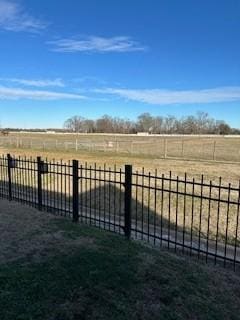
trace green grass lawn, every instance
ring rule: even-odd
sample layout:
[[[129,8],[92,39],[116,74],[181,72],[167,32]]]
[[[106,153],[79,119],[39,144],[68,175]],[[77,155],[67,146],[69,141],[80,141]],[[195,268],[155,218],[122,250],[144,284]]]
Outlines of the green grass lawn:
[[[49,234],[62,233],[58,241],[68,243],[68,250],[45,250],[40,259],[33,259],[31,255],[26,255],[16,260],[0,264],[0,320],[22,320],[39,319],[44,320],[119,319],[205,319],[240,319],[240,276],[230,271],[224,270],[219,267],[210,267],[197,262],[192,259],[175,255],[164,251],[154,249],[135,242],[129,242],[120,236],[93,228],[73,224],[69,221],[61,219],[52,219],[47,226]]]

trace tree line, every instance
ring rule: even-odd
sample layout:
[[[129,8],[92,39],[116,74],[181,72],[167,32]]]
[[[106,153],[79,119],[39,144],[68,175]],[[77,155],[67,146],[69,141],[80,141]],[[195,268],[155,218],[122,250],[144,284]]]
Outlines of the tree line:
[[[165,117],[161,116],[153,116],[149,113],[140,114],[134,122],[130,120],[117,117],[112,117],[108,115],[104,115],[100,118],[95,120],[89,119],[79,116],[74,116],[68,119],[64,123],[64,129],[70,132],[87,133],[121,133],[125,134],[141,132],[146,132],[150,134],[218,134],[222,135],[233,134],[240,134],[240,130],[233,128],[223,120],[217,120],[209,116],[209,114],[204,112],[198,111],[196,115],[192,115],[180,118],[170,115]]]

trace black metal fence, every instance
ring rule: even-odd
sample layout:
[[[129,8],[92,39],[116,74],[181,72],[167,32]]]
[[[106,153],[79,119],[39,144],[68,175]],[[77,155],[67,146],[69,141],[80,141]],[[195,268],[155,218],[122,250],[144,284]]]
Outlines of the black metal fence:
[[[127,165],[123,168],[111,168],[79,163],[76,159],[70,162],[41,160],[40,156],[36,159],[30,158],[14,158],[9,155],[0,157],[0,196],[12,200],[20,201],[41,209],[69,217],[75,222],[79,221],[122,234],[129,238],[141,239],[174,251],[181,251],[207,261],[222,262],[224,266],[230,265],[235,269],[240,266],[240,235],[239,224],[240,184],[235,186],[223,184],[220,177],[218,182],[205,181],[203,176],[199,179],[193,178],[173,176],[171,172],[167,175],[147,172],[143,168],[141,172],[132,170],[132,166]]]

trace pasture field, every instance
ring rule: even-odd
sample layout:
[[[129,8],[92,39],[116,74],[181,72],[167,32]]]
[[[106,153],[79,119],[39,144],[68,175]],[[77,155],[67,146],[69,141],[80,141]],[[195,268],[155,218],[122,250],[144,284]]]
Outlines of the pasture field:
[[[61,134],[13,133],[6,137],[0,137],[0,154],[10,153],[16,156],[22,156],[31,157],[41,156],[44,158],[67,161],[72,159],[76,159],[83,164],[87,162],[90,165],[98,165],[110,167],[114,166],[121,167],[127,164],[132,164],[135,170],[140,170],[144,167],[146,172],[155,172],[156,168],[159,174],[166,174],[172,171],[173,175],[183,177],[186,172],[190,178],[200,179],[202,174],[206,180],[210,180],[218,182],[220,175],[225,182],[238,185],[240,177],[240,138],[202,137],[174,137],[115,135],[91,134],[87,135]],[[215,160],[213,160],[212,148],[215,144]],[[136,152],[131,152],[131,145],[133,144]],[[120,145],[117,151],[113,146]],[[164,155],[164,144],[167,151]],[[184,158],[180,157],[183,153]]]
[[[143,169],[145,174],[151,173],[160,176],[163,174],[167,177],[171,174],[172,178],[178,178],[183,180],[187,172],[187,180],[195,179],[195,182],[210,182],[214,185],[219,185],[219,177],[222,177],[221,184],[228,187],[230,182],[232,187],[238,188],[240,177],[240,162],[234,162],[239,154],[240,138],[198,137],[157,137],[96,135],[30,134],[21,134],[16,135],[12,134],[6,137],[0,139],[6,139],[0,150],[2,154],[10,153],[15,156],[35,158],[40,155],[44,159],[67,162],[68,163],[73,159],[79,160],[80,165],[94,166],[108,169],[114,167],[123,169],[125,164],[133,164],[133,171],[141,173]],[[201,203],[195,200],[193,227],[197,235],[200,229],[202,234],[205,238],[209,228],[210,236],[214,242],[216,235],[216,227],[219,218],[220,231],[219,236],[224,240],[226,238],[225,231],[228,224],[228,230],[227,243],[233,243],[236,236],[236,227],[237,207],[229,207],[229,218],[228,223],[226,220],[227,206],[223,204],[220,209],[220,214],[218,220],[218,207],[214,202],[210,203],[211,207],[211,218],[209,221],[209,203],[207,199]],[[164,158],[161,154],[157,155],[155,150],[163,143],[168,147],[169,153],[172,149],[172,154],[178,150],[176,146],[180,144],[182,140],[185,144],[189,143],[189,153],[194,154],[194,150],[200,148],[199,146],[206,142],[205,147],[211,145],[216,141],[215,145],[222,146],[222,155],[230,161],[218,161],[197,159],[197,155],[195,160],[176,158],[168,156]],[[175,225],[176,197],[173,193],[171,199],[171,211],[169,216],[169,206],[168,193],[164,193],[164,204],[163,213],[161,213],[161,201],[159,192],[155,211],[154,196],[154,192],[150,192],[150,195],[144,194],[142,199],[138,199],[144,206],[144,216],[147,216],[147,208],[157,212],[157,216],[161,216]],[[184,222],[186,229],[190,230],[192,222],[191,217],[192,205],[192,201],[191,197],[186,197],[186,203],[182,195],[178,200],[179,221],[178,222],[179,227],[183,227]],[[125,139],[125,150],[117,152],[108,148],[102,150],[85,148],[80,149],[80,143],[86,143],[92,141],[96,144],[104,144],[106,140],[119,143]],[[151,146],[151,150],[147,152],[145,147],[144,152],[137,153],[125,151],[132,142],[135,144]],[[74,145],[74,141],[78,139],[78,149],[56,147],[53,142],[55,138],[60,143],[64,144],[68,141]],[[24,141],[23,146],[20,142],[17,148],[13,143],[7,143],[8,139],[21,139]],[[218,198],[218,188],[212,188],[212,197]],[[236,191],[231,197],[232,200],[237,201],[238,195]],[[209,194],[209,187],[202,191],[207,197]],[[201,229],[199,223],[200,211],[202,215]],[[227,192],[220,196],[227,200]],[[196,188],[194,192],[200,194],[201,190]],[[40,147],[44,140],[46,144],[44,148]],[[183,219],[183,214],[186,210],[186,220]],[[86,186],[85,192],[89,191],[90,186]],[[49,181],[55,184],[53,176]],[[31,144],[27,144],[27,141],[33,141],[31,149]],[[176,187],[173,183],[171,187],[173,191]],[[91,206],[86,199],[86,207]],[[135,189],[133,196],[135,202],[136,194]],[[240,234],[237,234],[237,242],[240,238]],[[39,148],[35,143],[35,142],[39,144]],[[187,192],[191,193],[190,188]],[[183,183],[180,188],[184,187]],[[163,142],[165,138],[167,142]]]
[[[83,152],[101,152],[115,154],[119,154],[134,155],[146,157],[177,159],[222,161],[231,162],[240,162],[240,137],[228,136],[223,137],[219,136],[160,136],[152,135],[148,136],[128,135],[94,134],[69,134],[25,133],[10,133],[9,135],[0,137],[0,146],[22,149],[32,149],[42,151],[55,151]]]
[[[42,159],[55,160],[51,162],[51,168],[55,168],[53,173],[44,176],[43,189],[46,194],[52,190],[63,190],[66,198],[71,197],[72,190],[68,186],[72,184],[66,179],[58,179],[55,173],[57,163],[66,163],[71,164],[71,159],[78,159],[80,166],[83,166],[80,201],[83,206],[81,210],[99,212],[104,215],[110,215],[115,211],[122,215],[121,208],[124,207],[122,191],[110,184],[102,182],[97,183],[89,180],[88,173],[84,168],[100,168],[105,170],[117,168],[124,170],[124,164],[133,164],[133,172],[143,173],[147,175],[144,179],[134,176],[134,182],[146,185],[143,193],[141,187],[133,186],[132,198],[133,218],[135,224],[141,227],[148,223],[152,224],[154,220],[158,226],[162,225],[167,230],[170,222],[170,228],[173,232],[177,226],[179,234],[177,238],[182,238],[183,231],[188,235],[198,237],[211,240],[213,248],[216,240],[230,245],[239,244],[240,230],[237,226],[238,208],[237,204],[228,206],[226,202],[218,205],[218,197],[227,202],[228,199],[237,203],[239,195],[240,165],[236,163],[228,163],[209,161],[192,161],[172,159],[161,159],[144,156],[102,152],[46,150],[45,151],[25,149],[16,149],[8,148],[1,151],[5,154],[9,152],[16,157],[20,156],[19,161],[23,161],[25,155],[27,159],[41,155]],[[19,181],[23,181],[26,188],[36,188],[36,176],[32,181],[27,174],[24,180],[22,170],[17,168],[14,172],[13,184],[19,185]],[[163,195],[161,181],[159,179],[156,185],[154,175],[160,177],[164,174],[166,180],[171,174],[171,179],[179,179],[180,183],[165,181]],[[222,176],[221,185],[226,187],[219,196],[219,176]],[[61,194],[57,195],[53,192],[52,197],[61,202]],[[229,182],[237,191],[228,192]],[[110,180],[115,178],[107,173],[105,178]],[[194,179],[197,184],[194,189],[191,183]],[[3,169],[2,173],[7,182],[7,176]],[[147,179],[150,171],[154,178]],[[201,189],[202,182],[208,184]],[[231,256],[231,246],[227,252]],[[200,200],[201,193],[205,198]],[[185,187],[185,171],[187,183]],[[153,188],[148,192],[149,185]],[[156,186],[158,191],[153,191]],[[209,197],[214,200],[209,202]],[[198,238],[195,242],[198,246]],[[186,192],[188,196],[184,196]]]

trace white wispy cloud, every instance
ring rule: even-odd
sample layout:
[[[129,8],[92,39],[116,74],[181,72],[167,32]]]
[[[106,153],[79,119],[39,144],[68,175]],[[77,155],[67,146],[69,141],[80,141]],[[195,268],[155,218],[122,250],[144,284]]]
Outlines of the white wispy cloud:
[[[72,99],[79,100],[86,99],[88,98],[82,95],[65,92],[48,91],[42,90],[30,90],[19,88],[13,88],[2,86],[0,86],[0,100],[17,100],[21,99],[40,100],[55,100]]]
[[[21,31],[34,32],[38,32],[43,29],[48,25],[44,22],[34,17],[30,14],[18,3],[14,1],[4,0],[0,0],[0,28],[10,31],[14,31],[16,32]]]
[[[84,77],[80,77],[72,79],[72,82],[75,83],[86,84],[84,83],[90,84],[88,83],[92,84],[105,85],[107,84],[107,81],[97,77],[93,76],[82,76]]]
[[[67,38],[50,41],[49,40],[48,44],[52,45],[52,51],[61,52],[91,52],[104,53],[117,52],[121,53],[126,52],[141,51],[145,51],[146,47],[142,46],[137,42],[126,36],[119,36],[107,38],[107,37],[90,36],[80,39]]]
[[[179,104],[198,103],[210,103],[221,102],[240,101],[240,86],[235,87],[220,87],[211,89],[193,90],[177,90],[155,89],[134,89],[112,88],[95,89],[94,92],[104,94],[109,94],[121,97],[129,100],[141,102],[150,104],[159,105]]]
[[[0,80],[3,81],[11,82],[21,84],[25,86],[40,87],[64,87],[65,85],[62,79],[59,78],[55,79],[32,79],[14,78],[1,78]]]

